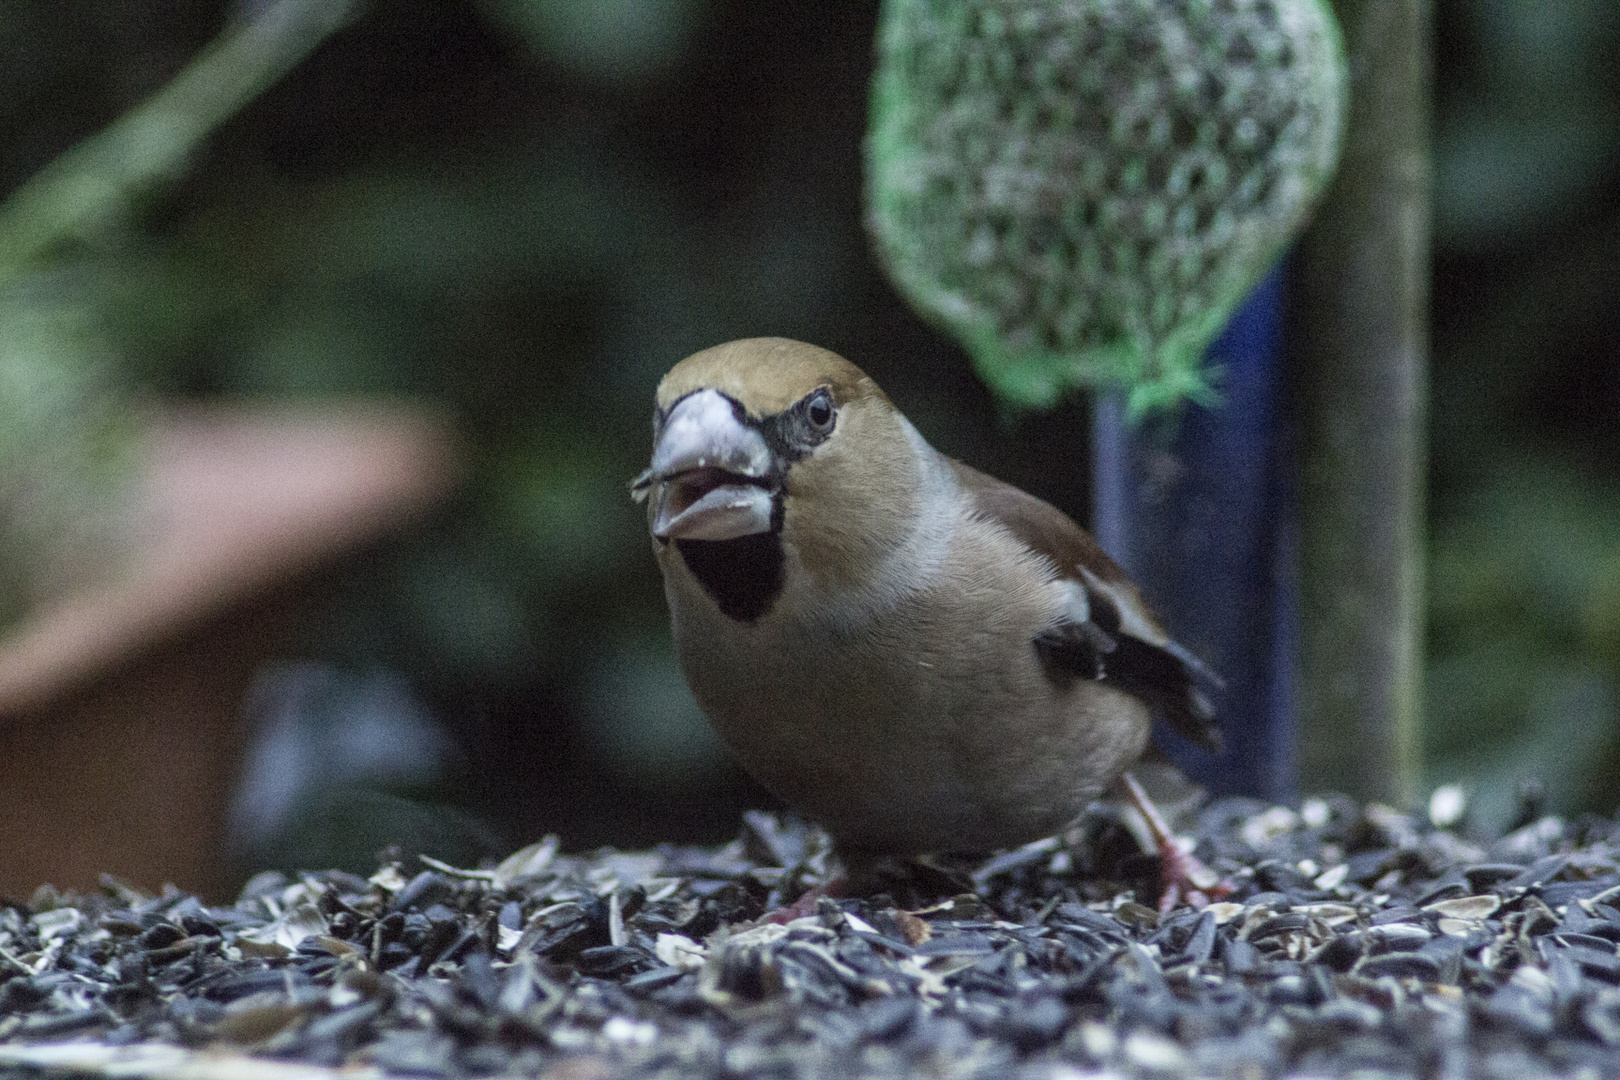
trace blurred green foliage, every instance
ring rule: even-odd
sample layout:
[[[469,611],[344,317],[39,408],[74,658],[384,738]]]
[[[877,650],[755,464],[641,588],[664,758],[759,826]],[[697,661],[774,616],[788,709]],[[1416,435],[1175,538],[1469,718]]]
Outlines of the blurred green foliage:
[[[400,671],[451,731],[470,767],[440,792],[515,841],[554,829],[571,845],[724,835],[756,791],[714,750],[670,661],[661,589],[626,482],[645,462],[650,395],[661,372],[690,351],[737,336],[775,332],[827,344],[867,367],[935,444],[1086,517],[1088,417],[1077,402],[1040,416],[1005,417],[956,348],[923,325],[885,283],[861,233],[861,158],[877,5],[694,0],[377,1],[199,145],[170,184],[145,188],[111,230],[55,248],[47,262],[1,285],[0,373],[0,492],[59,457],[75,478],[99,477],[127,413],[124,392],[183,397],[377,393],[432,398],[453,408],[474,448],[473,483],[452,508],[356,567],[310,617],[303,652],[346,668]],[[1620,168],[1613,68],[1541,48],[1547,24],[1477,0],[1440,4],[1434,366],[1430,768],[1434,779],[1473,782],[1488,805],[1520,772],[1541,771],[1560,807],[1615,808],[1607,778],[1620,768],[1620,472]],[[0,21],[0,174],[9,191],[161,88],[234,17],[263,3],[4,0]],[[1614,55],[1617,20],[1568,7],[1570,56]],[[1523,152],[1527,85],[1550,129],[1567,120],[1569,136]],[[0,576],[0,595],[23,596],[27,586]],[[43,419],[18,421],[25,397]]]
[[[1439,6],[1437,52],[1436,179],[1431,470],[1431,530],[1428,769],[1434,781],[1461,781],[1473,787],[1482,820],[1498,823],[1509,815],[1516,781],[1538,776],[1554,809],[1615,809],[1614,775],[1620,774],[1620,69],[1611,62],[1620,46],[1620,6],[1567,0],[1529,6],[1455,0]]]
[[[1620,762],[1620,527],[1620,476],[1584,478],[1564,461],[1537,458],[1529,451],[1470,492],[1436,530],[1431,575],[1435,647],[1430,675],[1432,773],[1474,779],[1477,809],[1487,819],[1503,820],[1512,813],[1511,796],[1518,778],[1542,777],[1565,805],[1604,806],[1613,802],[1612,767]]]
[[[99,317],[98,293],[71,271],[33,275],[0,289],[0,629],[21,616],[30,606],[55,596],[72,583],[110,577],[123,553],[122,535],[132,523],[126,490],[135,425],[131,404],[123,395],[128,380]]]
[[[573,0],[487,0],[485,8],[493,18],[517,31],[541,58],[584,78],[634,84],[655,81],[686,58],[703,0],[596,0],[587,4]]]

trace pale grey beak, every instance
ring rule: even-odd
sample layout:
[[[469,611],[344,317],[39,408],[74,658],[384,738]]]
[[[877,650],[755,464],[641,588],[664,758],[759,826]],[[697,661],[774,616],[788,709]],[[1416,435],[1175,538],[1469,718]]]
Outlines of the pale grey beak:
[[[667,417],[654,450],[651,465],[632,485],[633,489],[654,488],[651,530],[658,539],[727,540],[770,530],[774,493],[768,485],[773,468],[772,454],[761,433],[738,419],[729,400],[715,390],[702,390],[681,400]]]

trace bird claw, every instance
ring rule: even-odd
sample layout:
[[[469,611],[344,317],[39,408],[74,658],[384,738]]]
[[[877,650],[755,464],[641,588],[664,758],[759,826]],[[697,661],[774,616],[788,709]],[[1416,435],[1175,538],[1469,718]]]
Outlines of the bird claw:
[[[1233,886],[1224,880],[1194,855],[1181,849],[1172,840],[1159,844],[1161,894],[1159,902],[1159,913],[1164,916],[1184,901],[1196,910],[1202,910],[1213,901],[1222,899],[1232,894]]]
[[[845,895],[847,888],[847,878],[839,877],[824,884],[812,887],[791,903],[766,913],[754,922],[755,926],[770,924],[784,925],[797,919],[813,915],[820,900],[824,897],[836,899]]]
[[[1234,888],[1189,851],[1183,850],[1177,843],[1167,823],[1134,776],[1127,772],[1122,778],[1131,801],[1146,821],[1159,855],[1161,892],[1159,907],[1161,915],[1167,913],[1184,901],[1199,911],[1213,901],[1232,894]]]

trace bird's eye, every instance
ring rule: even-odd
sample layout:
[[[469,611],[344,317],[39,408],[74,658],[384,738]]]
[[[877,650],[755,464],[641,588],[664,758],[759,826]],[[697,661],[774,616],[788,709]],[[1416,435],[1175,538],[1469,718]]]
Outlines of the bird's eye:
[[[818,390],[808,399],[805,410],[805,415],[812,427],[819,431],[829,430],[833,424],[835,411],[829,395],[825,390]]]

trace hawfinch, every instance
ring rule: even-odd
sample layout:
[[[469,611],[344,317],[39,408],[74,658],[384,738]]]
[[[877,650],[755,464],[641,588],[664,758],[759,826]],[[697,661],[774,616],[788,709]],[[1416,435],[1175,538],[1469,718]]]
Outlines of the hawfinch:
[[[864,372],[831,351],[783,338],[734,341],[694,354],[673,367],[657,388],[651,465],[631,486],[647,503],[654,550],[662,574],[680,663],[696,699],[748,771],[789,805],[825,826],[851,863],[863,856],[989,851],[1050,835],[1068,825],[1143,754],[1155,711],[1181,732],[1207,744],[1214,738],[1207,670],[1166,634],[1124,574],[1084,530],[1051,505],[937,452]]]

